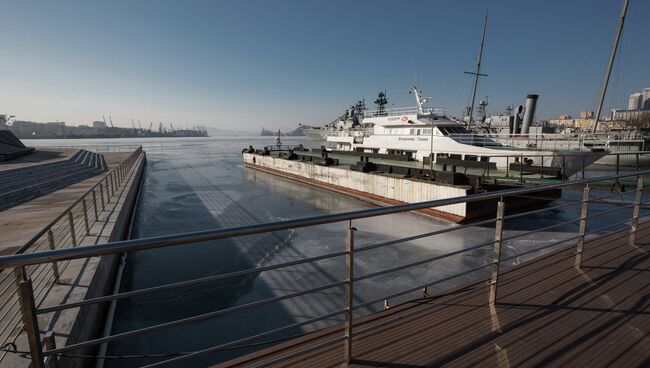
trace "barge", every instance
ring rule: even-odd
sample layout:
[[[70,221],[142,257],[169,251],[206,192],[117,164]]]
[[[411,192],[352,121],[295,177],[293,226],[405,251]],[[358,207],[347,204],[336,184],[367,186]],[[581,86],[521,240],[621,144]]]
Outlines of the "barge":
[[[351,166],[345,156],[337,157],[320,150],[256,150],[251,147],[242,152],[245,167],[265,172],[310,185],[352,196],[379,205],[393,205],[459,197],[477,193],[511,189],[531,184],[514,181],[506,181],[456,172],[455,167],[449,171],[442,171],[412,167],[396,164],[388,164],[389,160],[374,158],[371,162],[368,156],[360,156],[361,160]],[[457,223],[461,223],[485,218],[494,214],[497,204],[496,200],[480,202],[463,203],[420,210],[419,213]],[[525,197],[509,197],[505,199],[507,212],[513,213],[521,210],[544,206],[561,196],[560,188],[535,192]]]

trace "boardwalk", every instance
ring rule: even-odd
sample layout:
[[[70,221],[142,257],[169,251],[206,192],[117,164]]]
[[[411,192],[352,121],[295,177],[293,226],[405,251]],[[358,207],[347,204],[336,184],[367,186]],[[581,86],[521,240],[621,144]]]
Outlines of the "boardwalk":
[[[396,368],[443,367],[650,367],[650,222],[645,222],[639,229],[636,248],[628,245],[627,230],[587,241],[581,270],[574,268],[574,246],[503,272],[500,277],[497,306],[489,307],[487,288],[483,282],[457,290],[444,297],[413,302],[370,316],[354,324],[356,332],[371,325],[386,324],[363,333],[356,333],[353,342],[353,367],[392,367]],[[337,326],[292,340],[226,363],[219,366],[255,366],[343,335],[342,326]],[[275,366],[316,367],[340,367],[344,357],[343,340],[333,344],[277,362]]]

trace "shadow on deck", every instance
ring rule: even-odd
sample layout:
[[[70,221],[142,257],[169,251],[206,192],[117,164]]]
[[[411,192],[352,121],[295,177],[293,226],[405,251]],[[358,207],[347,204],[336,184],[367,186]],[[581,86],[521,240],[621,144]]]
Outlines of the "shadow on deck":
[[[587,241],[581,269],[574,268],[575,245],[501,272],[496,306],[490,306],[485,280],[453,290],[444,295],[411,302],[356,320],[354,326],[352,361],[350,366],[408,368],[451,366],[456,367],[494,367],[535,366],[641,367],[650,367],[650,221],[639,225],[636,247],[628,245],[628,229]],[[255,366],[271,362],[273,366],[338,367],[344,364],[344,341],[339,340],[327,346],[321,344],[344,335],[343,325],[339,325],[300,337],[217,366]],[[365,331],[369,326],[380,326]]]

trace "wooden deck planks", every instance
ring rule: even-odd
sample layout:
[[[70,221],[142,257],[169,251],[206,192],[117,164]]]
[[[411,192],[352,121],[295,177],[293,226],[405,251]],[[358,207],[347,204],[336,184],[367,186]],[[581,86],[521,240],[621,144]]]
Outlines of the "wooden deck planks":
[[[431,299],[411,302],[358,320],[355,324],[355,332],[375,323],[400,316],[404,318],[363,334],[355,335],[353,367],[389,367],[402,368],[425,367],[557,367],[578,366],[601,367],[650,367],[650,222],[643,222],[638,233],[637,249],[627,244],[627,230],[589,240],[586,244],[582,270],[574,269],[574,245],[503,272],[499,281],[498,304],[493,308],[489,308],[487,286],[456,296],[449,302]],[[342,326],[336,326],[218,365],[224,366],[253,366],[342,335]],[[339,367],[343,362],[343,342],[279,362],[274,366],[319,367]]]

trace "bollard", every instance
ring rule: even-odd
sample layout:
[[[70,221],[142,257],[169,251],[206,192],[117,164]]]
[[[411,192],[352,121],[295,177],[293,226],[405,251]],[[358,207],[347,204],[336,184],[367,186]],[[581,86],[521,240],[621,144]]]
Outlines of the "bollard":
[[[581,268],[582,256],[584,245],[585,236],[587,224],[588,214],[589,201],[590,197],[590,186],[585,186],[583,193],[582,206],[580,219],[579,230],[576,253],[575,266],[577,269]]]
[[[492,306],[496,303],[500,260],[500,256],[502,244],[502,240],[504,216],[504,203],[502,197],[498,203],[495,231],[495,237],[493,251],[492,269],[489,296],[489,301]]]

